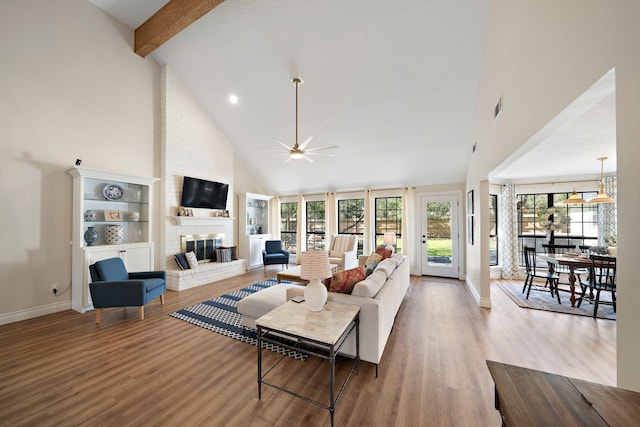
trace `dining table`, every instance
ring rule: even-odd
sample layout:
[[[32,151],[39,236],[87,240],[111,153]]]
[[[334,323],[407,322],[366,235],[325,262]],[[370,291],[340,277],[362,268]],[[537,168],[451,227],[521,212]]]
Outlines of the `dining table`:
[[[549,270],[551,273],[555,273],[555,267],[553,266],[562,265],[567,266],[569,270],[569,282],[571,307],[575,307],[575,303],[576,299],[575,294],[575,287],[576,277],[575,270],[581,268],[590,268],[592,265],[592,260],[582,254],[564,253],[566,254],[536,254],[537,257],[547,262],[549,266]]]

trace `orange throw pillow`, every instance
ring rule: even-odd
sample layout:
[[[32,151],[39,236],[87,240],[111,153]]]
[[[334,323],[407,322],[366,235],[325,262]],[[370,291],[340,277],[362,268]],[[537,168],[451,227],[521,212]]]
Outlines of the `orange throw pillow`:
[[[350,294],[357,283],[365,279],[366,275],[364,266],[360,266],[352,269],[340,271],[332,275],[329,291],[330,292]]]
[[[384,246],[378,246],[375,251],[375,253],[381,255],[383,260],[392,256],[393,252],[391,249],[386,249],[386,247]]]

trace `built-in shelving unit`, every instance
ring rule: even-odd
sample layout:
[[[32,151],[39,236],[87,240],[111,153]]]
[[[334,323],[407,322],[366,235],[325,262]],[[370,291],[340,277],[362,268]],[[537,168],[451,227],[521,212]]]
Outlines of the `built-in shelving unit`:
[[[100,260],[115,257],[121,257],[129,271],[143,271],[154,270],[154,245],[152,237],[152,185],[158,179],[118,174],[76,166],[66,170],[73,178],[72,267],[72,308],[77,311],[84,312],[93,308],[88,286],[91,281],[88,266]],[[122,240],[105,239],[105,231],[109,225],[117,225],[122,227]],[[85,232],[91,227],[97,231],[97,240],[89,244],[85,239]]]
[[[262,257],[262,251],[267,240],[272,239],[269,230],[270,209],[269,208],[271,196],[252,193],[246,193],[239,198],[239,227],[240,235],[238,236],[240,257],[247,260],[247,269],[257,268],[263,266]]]

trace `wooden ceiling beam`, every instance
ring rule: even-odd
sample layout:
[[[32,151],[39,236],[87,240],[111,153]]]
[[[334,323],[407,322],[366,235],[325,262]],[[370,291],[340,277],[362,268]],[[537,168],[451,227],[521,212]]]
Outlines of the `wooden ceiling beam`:
[[[141,56],[145,57],[180,32],[223,2],[225,0],[171,0],[135,30],[134,52]]]

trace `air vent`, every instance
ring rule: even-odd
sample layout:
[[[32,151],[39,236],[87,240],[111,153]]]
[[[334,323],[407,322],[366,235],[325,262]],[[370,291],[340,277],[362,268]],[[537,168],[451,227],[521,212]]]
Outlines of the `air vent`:
[[[500,97],[495,107],[494,108],[494,120],[502,110],[502,97]]]

